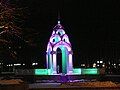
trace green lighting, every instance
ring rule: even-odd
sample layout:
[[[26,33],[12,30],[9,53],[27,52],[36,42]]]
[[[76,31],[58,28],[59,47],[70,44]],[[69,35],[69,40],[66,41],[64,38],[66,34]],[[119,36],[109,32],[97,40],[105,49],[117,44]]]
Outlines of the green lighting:
[[[89,68],[87,69],[82,69],[81,72],[83,74],[89,74],[87,75],[91,74],[94,75],[95,74],[99,74],[98,71],[98,69],[96,68]]]
[[[59,37],[57,35],[55,38],[55,42],[58,42],[59,41]]]
[[[66,56],[67,52],[66,54],[66,49],[63,45],[61,48],[62,52],[62,70],[64,74],[68,71],[67,70],[66,68],[67,68],[66,64],[67,58]]]
[[[48,75],[48,70],[46,69],[35,69],[35,75]]]
[[[52,73],[51,69],[48,69],[47,71],[49,76],[50,74],[51,76],[51,71]]]
[[[74,68],[73,71],[74,76],[76,74],[81,74],[81,68]]]

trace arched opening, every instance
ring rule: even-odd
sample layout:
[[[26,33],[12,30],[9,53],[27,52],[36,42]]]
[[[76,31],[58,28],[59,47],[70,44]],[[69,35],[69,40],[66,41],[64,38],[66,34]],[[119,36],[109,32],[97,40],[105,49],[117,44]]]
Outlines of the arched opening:
[[[59,33],[58,31],[58,35],[61,35],[60,31]]]
[[[60,48],[57,48],[57,74],[63,73],[62,72],[62,52]]]

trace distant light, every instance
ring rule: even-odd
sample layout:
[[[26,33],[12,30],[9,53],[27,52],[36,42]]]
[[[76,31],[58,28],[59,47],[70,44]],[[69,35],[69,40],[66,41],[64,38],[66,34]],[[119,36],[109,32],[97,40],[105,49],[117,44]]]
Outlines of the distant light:
[[[119,65],[120,67],[120,64]]]
[[[102,67],[105,67],[105,64],[103,64]]]
[[[32,63],[32,66],[37,65],[39,64],[37,63]]]
[[[16,64],[13,65],[15,66],[20,66],[22,64],[18,63]]]
[[[113,65],[116,66],[116,64]]]
[[[24,62],[23,65],[25,65]]]
[[[16,50],[15,52],[14,50],[14,54],[17,54]]]
[[[60,21],[58,21],[58,24],[60,24]]]
[[[100,64],[96,65],[99,66],[99,65]]]
[[[100,63],[103,63],[103,61],[100,61]]]
[[[99,63],[99,61],[96,62]]]
[[[81,66],[85,66],[85,64],[81,64]]]
[[[34,64],[36,63],[32,63],[32,66],[36,65]]]
[[[95,64],[94,62],[93,67],[96,67],[96,63]]]

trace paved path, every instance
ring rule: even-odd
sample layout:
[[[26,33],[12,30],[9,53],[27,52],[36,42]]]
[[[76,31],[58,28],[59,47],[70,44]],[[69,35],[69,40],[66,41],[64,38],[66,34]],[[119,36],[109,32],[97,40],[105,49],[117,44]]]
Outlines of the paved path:
[[[29,87],[30,89],[35,88],[56,88],[60,86],[62,84],[60,83],[35,83],[33,84],[29,84]]]

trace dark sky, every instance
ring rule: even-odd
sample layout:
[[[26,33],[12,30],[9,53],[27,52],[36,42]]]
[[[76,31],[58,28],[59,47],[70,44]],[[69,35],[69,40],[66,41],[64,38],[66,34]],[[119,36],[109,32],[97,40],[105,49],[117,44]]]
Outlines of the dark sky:
[[[37,45],[39,45],[41,53],[42,54],[44,55],[41,57],[45,59],[45,54],[47,43],[52,32],[52,28],[56,25],[57,21],[57,17],[58,11],[60,12],[61,20],[62,25],[63,25],[73,47],[74,59],[77,62],[81,62],[85,59],[83,58],[88,58],[92,59],[100,57],[110,57],[110,58],[114,57],[119,58],[120,56],[120,1],[118,0],[16,0],[18,5],[28,7],[30,15],[28,16],[28,20],[26,21],[26,25],[30,28],[36,29],[34,30],[39,33],[38,36],[33,36],[36,40]]]

